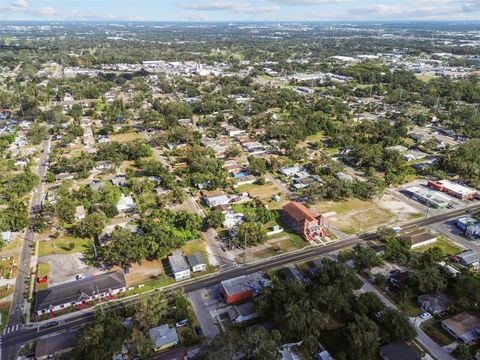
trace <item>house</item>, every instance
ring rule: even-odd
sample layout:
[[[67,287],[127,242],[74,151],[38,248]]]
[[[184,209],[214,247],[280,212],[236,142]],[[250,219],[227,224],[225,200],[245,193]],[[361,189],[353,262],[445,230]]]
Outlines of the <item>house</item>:
[[[290,343],[282,345],[282,347],[279,351],[281,360],[302,360],[302,358],[297,352],[294,348],[301,345],[304,341],[301,341],[297,343]]]
[[[112,169],[113,167],[112,163],[108,161],[98,161],[95,166],[95,169],[99,171],[108,170]]]
[[[76,206],[75,211],[75,218],[78,222],[79,221],[85,218],[85,209],[83,205],[78,205],[80,206]]]
[[[420,360],[420,358],[417,354],[406,342],[402,341],[396,341],[383,346],[379,350],[380,355],[383,360]]]
[[[404,289],[408,282],[409,282],[410,278],[411,275],[409,271],[402,271],[397,269],[391,271],[388,280],[391,285],[398,289]]]
[[[456,339],[463,342],[468,344],[476,340],[480,337],[480,318],[467,312],[463,312],[442,321],[441,324],[442,328],[445,330]]]
[[[444,313],[449,307],[451,303],[450,299],[446,295],[442,294],[436,294],[434,295],[422,295],[418,297],[418,302],[422,310],[431,314],[435,316]]]
[[[60,173],[55,176],[55,180],[58,181],[66,180],[70,180],[75,178],[77,174],[75,173]]]
[[[472,239],[475,239],[480,238],[480,222],[477,222],[477,223],[469,225],[466,229],[465,231],[465,235]]]
[[[293,166],[291,167],[283,167],[278,171],[284,175],[288,177],[291,177],[298,176],[298,174],[304,171],[302,166]]]
[[[475,267],[479,266],[480,262],[480,258],[478,254],[473,250],[468,250],[456,255],[456,258],[458,258],[459,263],[465,266],[471,267]]]
[[[464,231],[466,231],[467,227],[472,224],[474,224],[478,221],[477,220],[471,217],[464,217],[457,219],[456,224],[457,227]]]
[[[437,241],[437,235],[431,233],[431,232],[422,229],[418,229],[406,234],[399,237],[402,238],[400,239],[409,241],[411,243],[411,247],[412,249],[430,244],[431,244]]]
[[[229,312],[231,322],[239,324],[253,319],[254,319],[258,317],[254,310],[254,305],[252,302],[248,302],[243,304],[233,306],[232,311]]]
[[[125,187],[127,184],[127,180],[125,176],[116,176],[110,180],[114,186],[123,187]]]
[[[204,191],[202,194],[203,199],[206,204],[210,207],[214,207],[218,205],[225,205],[229,203],[229,199],[227,195],[224,192],[220,191]]]
[[[172,253],[168,258],[169,263],[174,277],[176,281],[178,281],[190,278],[190,268],[185,259],[183,255],[180,251],[177,251]]]
[[[15,166],[18,167],[24,167],[28,166],[29,160],[28,162],[28,158],[20,158],[15,161]]]
[[[305,283],[308,281],[307,280],[303,273],[300,269],[295,266],[287,266],[289,267],[284,267],[281,271],[281,273],[283,277],[286,281],[295,281],[299,283]]]
[[[120,212],[125,212],[133,210],[135,207],[135,205],[132,197],[130,196],[125,196],[123,193],[117,204],[117,210]]]
[[[37,315],[40,315],[60,310],[72,306],[81,305],[98,298],[109,297],[126,290],[126,283],[123,270],[119,270],[114,272],[106,273],[91,277],[40,290],[36,293],[35,306],[34,310]]]
[[[282,207],[282,218],[293,230],[302,235],[310,242],[317,240],[326,238],[327,234],[324,216],[321,215],[317,216],[310,210],[300,203],[291,201]]]
[[[73,349],[75,342],[76,338],[78,335],[78,331],[70,331],[70,332],[58,334],[53,336],[40,337],[36,343],[35,348],[35,359],[40,360],[57,358],[61,355],[69,352]]]
[[[178,344],[179,340],[176,329],[175,327],[171,327],[167,324],[164,324],[157,327],[149,329],[149,336],[153,343],[153,347],[154,351],[159,351],[165,349],[170,348]]]
[[[245,217],[244,214],[240,213],[228,213],[226,214],[225,215],[225,219],[222,225],[226,229],[231,229],[235,228],[243,222]]]
[[[222,281],[221,284],[220,292],[227,304],[232,304],[243,300],[250,299],[253,295],[253,289],[248,283],[248,277],[244,275],[242,276]]]
[[[256,177],[252,175],[244,175],[246,176],[242,176],[235,179],[237,179],[236,185],[235,183],[234,188],[236,188],[236,187],[248,184],[252,184],[256,181]]]
[[[199,252],[195,252],[187,256],[187,259],[193,272],[201,272],[206,270],[207,266],[207,265],[201,253]]]
[[[97,191],[98,191],[105,186],[105,183],[101,181],[94,181],[89,184],[90,189]]]

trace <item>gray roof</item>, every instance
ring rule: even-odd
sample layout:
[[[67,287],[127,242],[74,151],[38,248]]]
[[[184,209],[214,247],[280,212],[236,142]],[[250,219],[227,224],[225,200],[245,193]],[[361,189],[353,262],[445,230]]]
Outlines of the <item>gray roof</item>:
[[[443,312],[447,310],[451,303],[450,299],[444,294],[438,294],[434,295],[422,295],[418,297],[418,301],[421,306],[425,306],[429,308],[433,313],[438,313]]]
[[[221,284],[227,295],[232,295],[244,292],[250,289],[252,289],[246,285],[248,285],[248,278],[244,275],[238,277],[222,281]]]
[[[381,347],[380,349],[380,353],[388,358],[388,360],[420,360],[420,358],[413,350],[408,344],[402,341],[396,341]]]
[[[117,176],[113,178],[112,177],[111,181],[113,185],[118,186],[125,186],[127,183],[126,177],[124,176]]]
[[[181,252],[173,252],[172,255],[168,257],[169,262],[173,273],[181,272],[182,271],[189,270],[190,268]]]
[[[458,258],[460,258],[461,262],[466,265],[468,265],[476,262],[480,259],[478,254],[474,251],[473,250],[469,250],[467,251],[466,251],[457,255]]]
[[[206,263],[201,253],[199,252],[195,252],[187,256],[188,262],[193,269],[194,266],[201,265],[206,265]]]
[[[167,345],[178,343],[178,336],[175,327],[170,328],[168,324],[164,324],[154,328],[149,329],[149,334],[152,341],[153,341],[154,347],[158,348]]]
[[[50,306],[56,306],[73,302],[77,302],[97,294],[97,288],[99,293],[104,293],[113,290],[124,288],[126,287],[126,283],[123,271],[119,269],[118,271],[102,274],[89,278],[75,281],[52,287],[38,291],[36,295],[35,306],[35,311],[39,311],[50,308]]]

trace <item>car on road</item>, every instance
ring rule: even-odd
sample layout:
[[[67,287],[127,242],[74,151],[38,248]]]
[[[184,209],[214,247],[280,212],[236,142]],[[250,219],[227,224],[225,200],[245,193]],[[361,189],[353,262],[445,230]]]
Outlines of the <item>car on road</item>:
[[[427,312],[423,312],[425,313],[422,313],[419,317],[424,320],[426,320],[432,317],[433,316],[429,313]]]

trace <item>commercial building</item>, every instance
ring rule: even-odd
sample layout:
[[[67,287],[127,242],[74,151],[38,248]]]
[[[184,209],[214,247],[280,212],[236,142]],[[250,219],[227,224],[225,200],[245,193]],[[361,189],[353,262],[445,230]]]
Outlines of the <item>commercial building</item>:
[[[321,215],[317,216],[310,210],[300,203],[292,201],[283,206],[282,217],[285,222],[296,232],[303,235],[309,242],[313,242],[316,240],[327,238],[327,234],[325,222],[325,218]]]
[[[170,265],[173,275],[176,281],[178,281],[190,278],[190,268],[185,259],[183,255],[180,251],[172,252],[172,255],[168,257],[168,261]]]
[[[462,200],[472,200],[476,197],[477,193],[475,189],[455,183],[448,180],[434,181],[429,180],[427,184],[430,187],[448,194]]]
[[[253,297],[254,291],[253,287],[250,286],[248,277],[244,275],[236,278],[225,280],[221,282],[221,287],[220,292],[222,296],[227,304],[232,304]]]
[[[452,200],[447,196],[425,187],[413,186],[404,189],[405,192],[413,199],[432,208],[446,208]]]
[[[103,274],[71,282],[41,290],[37,292],[35,301],[34,310],[37,315],[41,315],[50,312],[58,311],[71,306],[81,305],[98,298],[111,297],[118,293],[126,290],[126,283],[123,271],[119,270],[117,271]]]

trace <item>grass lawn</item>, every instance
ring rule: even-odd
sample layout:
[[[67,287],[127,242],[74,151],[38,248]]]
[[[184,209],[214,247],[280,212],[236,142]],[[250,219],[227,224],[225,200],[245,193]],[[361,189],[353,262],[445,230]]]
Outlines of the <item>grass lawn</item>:
[[[420,81],[428,82],[436,77],[432,75],[416,75],[417,79],[422,80]]]
[[[0,304],[0,314],[1,318],[0,327],[0,332],[3,332],[3,329],[6,327],[7,323],[8,316],[10,308],[10,302],[8,302]]]
[[[441,249],[446,256],[450,257],[459,253],[463,250],[454,243],[446,238],[442,236],[439,236],[436,242],[423,246],[414,249],[414,251],[419,252],[424,252],[429,249],[435,247],[437,247]]]
[[[140,134],[132,132],[133,133],[127,133],[112,135],[110,138],[111,141],[120,142],[128,142],[134,140],[140,139],[142,138]]]
[[[13,293],[14,289],[14,286],[12,285],[5,285],[0,287],[0,299],[2,299],[6,297],[12,293]]]
[[[439,320],[434,319],[430,319],[421,324],[421,327],[429,337],[441,346],[445,346],[450,344],[456,340],[452,337],[445,331],[441,328],[441,324]]]
[[[205,247],[206,247],[206,242],[203,240],[191,240],[193,241],[188,241],[185,245],[181,247],[181,250],[185,256],[189,255],[192,253],[196,252],[200,252],[202,255],[207,264],[207,270],[203,272],[195,273],[191,272],[192,276],[198,275],[202,275],[210,273],[215,271],[219,269],[217,266],[210,265],[208,262],[208,254]]]
[[[287,200],[285,196],[281,190],[277,186],[270,182],[265,183],[264,185],[248,184],[237,187],[238,192],[246,192],[253,198],[257,197],[261,199],[264,204],[268,205],[269,209],[273,210],[281,208],[285,204]],[[280,194],[282,200],[278,201],[271,200],[271,197],[278,194]]]
[[[88,248],[92,245],[92,240],[88,239],[82,239],[69,236],[65,236],[55,240],[43,241],[39,242],[39,256],[43,256],[53,254],[69,254],[73,253],[82,252]]]
[[[50,272],[50,264],[48,263],[39,263],[37,269],[36,277],[38,277],[48,276]],[[46,283],[40,283],[36,282],[36,278],[35,279],[35,289],[36,291],[44,289],[48,287],[48,282]]]
[[[9,243],[5,245],[0,253],[0,254],[4,252],[10,251],[20,247],[21,242],[19,236],[15,236],[13,240]]]

